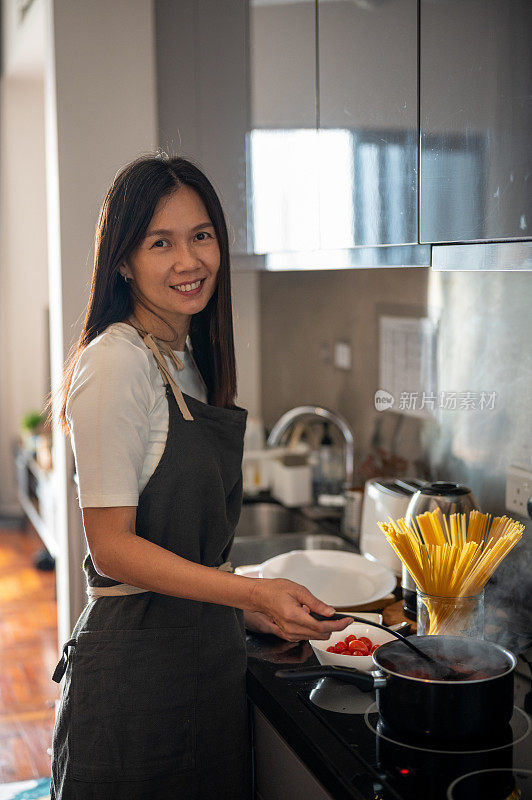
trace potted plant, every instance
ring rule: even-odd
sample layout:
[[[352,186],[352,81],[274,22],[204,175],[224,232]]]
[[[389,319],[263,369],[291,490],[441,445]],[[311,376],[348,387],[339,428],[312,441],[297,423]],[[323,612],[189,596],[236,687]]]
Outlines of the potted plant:
[[[35,458],[37,444],[37,440],[45,421],[45,415],[38,411],[30,411],[22,417],[20,425],[20,431],[23,447],[32,453]]]

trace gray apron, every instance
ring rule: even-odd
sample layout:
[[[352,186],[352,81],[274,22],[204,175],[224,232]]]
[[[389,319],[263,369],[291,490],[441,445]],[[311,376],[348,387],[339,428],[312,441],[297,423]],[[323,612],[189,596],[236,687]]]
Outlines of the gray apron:
[[[245,682],[246,660],[243,611],[231,607],[168,596],[119,583],[97,574],[89,552],[83,563],[90,600],[80,616],[52,677],[57,682],[66,676],[53,734],[51,800],[161,800],[215,796],[232,800],[251,798],[250,747]],[[169,428],[163,456],[139,497],[135,533],[186,559],[225,570],[242,502],[242,456],[247,410],[240,407],[224,408],[212,406],[180,391],[150,334],[142,337],[152,351],[163,376],[169,408]]]

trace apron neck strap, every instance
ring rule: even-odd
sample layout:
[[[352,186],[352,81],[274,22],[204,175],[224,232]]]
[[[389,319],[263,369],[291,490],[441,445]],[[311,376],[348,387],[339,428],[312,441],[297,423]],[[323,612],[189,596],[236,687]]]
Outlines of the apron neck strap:
[[[192,420],[194,419],[187,406],[179,386],[173,377],[171,372],[161,352],[168,356],[180,372],[185,366],[168,344],[162,340],[158,339],[152,334],[146,331],[135,316],[131,315],[127,320],[128,324],[135,328],[143,340],[146,346],[150,349],[153,354],[165,385],[169,384],[171,388],[179,408],[185,420]]]

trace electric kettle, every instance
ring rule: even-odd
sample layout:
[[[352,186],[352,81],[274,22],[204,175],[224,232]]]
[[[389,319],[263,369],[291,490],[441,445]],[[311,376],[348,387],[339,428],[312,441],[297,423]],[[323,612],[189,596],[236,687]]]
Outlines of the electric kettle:
[[[411,519],[415,520],[416,516],[427,512],[431,512],[438,508],[446,515],[457,513],[469,514],[471,510],[480,509],[471,490],[464,485],[442,481],[438,481],[421,487],[412,497],[407,508],[406,515],[407,522]],[[417,609],[416,584],[403,563],[402,568],[402,579],[401,583],[404,602],[404,611],[411,619],[416,619]]]

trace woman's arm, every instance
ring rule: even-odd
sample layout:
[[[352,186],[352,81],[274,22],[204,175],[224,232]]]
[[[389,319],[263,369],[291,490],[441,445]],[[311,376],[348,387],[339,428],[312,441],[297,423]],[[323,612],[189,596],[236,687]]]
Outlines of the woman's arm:
[[[279,579],[271,580],[247,578],[191,562],[135,534],[136,506],[83,508],[83,518],[86,536],[94,566],[99,573],[111,579],[163,594],[235,607],[251,612],[261,612],[279,629],[284,638],[295,641],[304,638],[328,639],[331,632],[342,630],[351,622],[350,618],[334,622],[317,622],[308,614],[308,609],[325,616],[334,613],[334,609],[317,599],[304,587],[291,581]]]

